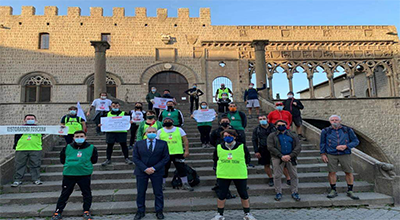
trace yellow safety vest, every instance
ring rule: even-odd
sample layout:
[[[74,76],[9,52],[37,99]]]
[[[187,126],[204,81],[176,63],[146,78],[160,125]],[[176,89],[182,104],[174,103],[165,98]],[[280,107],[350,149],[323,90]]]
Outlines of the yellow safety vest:
[[[180,131],[178,127],[176,127],[176,129],[174,132],[170,133],[165,132],[165,129],[163,128],[161,129],[160,136],[160,140],[166,141],[168,144],[169,154],[171,155],[182,154],[184,153],[183,148],[182,135],[181,137]]]
[[[217,147],[217,153],[218,157],[216,174],[217,178],[226,179],[248,179],[247,166],[245,160],[244,145],[240,144],[237,149],[231,150],[224,150],[220,144]]]

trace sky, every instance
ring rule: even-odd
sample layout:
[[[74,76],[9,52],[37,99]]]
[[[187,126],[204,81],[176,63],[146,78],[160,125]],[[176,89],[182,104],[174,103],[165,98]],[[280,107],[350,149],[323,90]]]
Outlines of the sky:
[[[190,17],[198,17],[200,8],[207,7],[211,9],[211,13],[212,25],[395,25],[397,29],[400,29],[400,0],[286,0],[273,1],[269,0],[167,0],[148,0],[144,1],[132,0],[95,0],[67,0],[0,0],[0,5],[5,6],[13,6],[13,14],[20,14],[21,10],[21,6],[35,6],[36,10],[36,14],[43,14],[44,6],[57,6],[59,10],[59,15],[66,15],[67,11],[67,7],[80,7],[83,15],[89,15],[90,7],[103,7],[104,11],[104,16],[112,16],[112,7],[124,7],[126,16],[134,16],[134,7],[146,7],[148,16],[156,16],[156,12],[157,8],[167,8],[169,17],[177,17],[177,8],[190,8]],[[274,94],[279,93],[281,98],[285,98],[288,91],[288,85],[286,77],[282,74],[275,74],[273,82]],[[294,77],[294,92],[298,91],[308,87],[308,82],[304,74],[300,73]],[[323,73],[317,73],[314,77],[314,84],[327,80]]]

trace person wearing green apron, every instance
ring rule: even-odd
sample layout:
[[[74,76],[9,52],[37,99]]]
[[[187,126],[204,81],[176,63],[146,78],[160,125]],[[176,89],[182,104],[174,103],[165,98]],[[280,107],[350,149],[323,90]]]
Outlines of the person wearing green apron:
[[[175,104],[173,101],[169,101],[165,104],[167,104],[167,109],[162,111],[158,118],[158,119],[161,123],[163,120],[164,119],[168,117],[168,118],[172,118],[174,122],[173,123],[174,126],[178,127],[182,127],[184,122],[184,118],[182,112],[179,110],[175,108]]]
[[[62,117],[61,122],[61,126],[65,126],[68,127],[68,135],[64,136],[65,140],[66,140],[66,144],[69,144],[73,142],[73,136],[75,131],[82,130],[86,131],[86,121],[82,118],[77,116],[78,109],[76,106],[72,106],[68,108],[69,112],[70,113]]]
[[[98,160],[98,155],[97,148],[91,144],[86,142],[86,133],[82,130],[74,132],[74,141],[63,148],[60,154],[60,161],[63,165],[63,172],[62,191],[57,203],[55,211],[51,220],[58,220],[62,219],[62,213],[67,203],[67,201],[74,190],[76,183],[79,187],[83,198],[83,220],[91,220],[90,209],[92,203],[91,180],[91,176],[93,172],[93,164],[96,164]]]
[[[246,138],[245,129],[247,125],[247,118],[245,114],[245,113],[242,112],[237,110],[237,105],[234,103],[230,103],[229,106],[229,112],[224,115],[225,116],[226,116],[231,120],[230,125],[236,130],[239,135],[240,139],[239,140],[240,142],[246,145]]]
[[[235,130],[227,129],[220,134],[224,137],[222,144],[218,144],[213,154],[214,168],[216,171],[217,182],[219,189],[219,193],[217,193],[217,205],[218,207],[216,216],[211,220],[224,220],[224,209],[226,198],[229,191],[229,186],[233,180],[239,194],[245,215],[243,219],[248,220],[256,220],[250,213],[250,209],[249,198],[247,190],[247,180],[248,176],[247,167],[251,159],[249,151],[244,144],[235,139],[239,136]]]
[[[141,122],[139,125],[136,136],[136,140],[138,141],[147,139],[146,132],[147,128],[150,127],[154,127],[158,130],[162,128],[162,124],[161,122],[156,120],[156,112],[152,110],[148,110],[145,115],[146,115],[146,120]]]
[[[190,191],[193,191],[193,188],[189,185],[184,161],[189,155],[189,142],[185,132],[182,128],[173,126],[174,119],[166,117],[163,121],[163,128],[157,131],[157,139],[162,140],[167,142],[169,151],[170,159],[165,167],[165,172],[163,178],[163,184],[162,186],[164,190],[167,176],[168,178],[168,172],[172,161],[178,173],[178,175],[182,181],[182,189]]]

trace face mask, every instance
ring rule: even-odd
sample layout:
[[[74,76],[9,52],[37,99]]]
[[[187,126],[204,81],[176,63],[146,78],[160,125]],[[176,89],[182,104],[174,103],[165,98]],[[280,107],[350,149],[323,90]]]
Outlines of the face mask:
[[[168,110],[173,110],[175,108],[172,106],[168,106],[168,108],[167,106]]]
[[[288,98],[293,98],[293,95],[287,95]]]
[[[112,108],[112,111],[116,112],[119,111],[119,108]]]
[[[149,119],[154,119],[156,117],[153,115],[149,116],[146,116],[148,120]]]
[[[221,88],[225,88],[224,84],[223,86],[222,84]]]
[[[231,124],[227,122],[223,122],[222,124],[221,122],[221,126],[226,127],[227,127]]]
[[[198,88],[196,87],[198,86],[193,86],[194,89]]]
[[[170,127],[174,124],[171,122],[164,122],[163,125],[163,127]]]
[[[85,138],[76,138],[74,139],[77,144],[81,144],[85,142]]]
[[[155,139],[157,135],[156,133],[148,133],[147,136],[149,139]]]
[[[261,120],[258,122],[262,125],[267,125],[268,124],[267,120]]]
[[[340,123],[332,123],[332,125],[334,128],[338,128],[340,125]]]
[[[250,89],[254,87],[252,86],[251,84],[249,87]]]
[[[225,98],[229,98],[226,96],[222,96],[222,98],[227,99]]]
[[[101,99],[106,99],[108,97],[106,96],[101,96]]]
[[[156,92],[156,89],[154,89],[150,90],[154,93]]]
[[[236,112],[237,108],[238,107],[229,107],[229,110],[232,112]]]
[[[26,124],[35,124],[35,120],[28,120],[27,119]]]
[[[136,109],[142,109],[142,106],[135,106]]]
[[[283,106],[276,106],[276,109],[280,111],[282,111],[283,110]]]
[[[75,110],[70,110],[70,114],[72,115],[76,115],[77,111]]]
[[[280,131],[285,131],[287,129],[285,125],[280,125],[276,128]]]
[[[224,136],[224,141],[227,143],[232,143],[234,139],[234,138],[230,136],[226,136],[225,138]]]
[[[202,104],[201,108],[204,109],[208,108],[206,107],[208,106],[203,106]]]

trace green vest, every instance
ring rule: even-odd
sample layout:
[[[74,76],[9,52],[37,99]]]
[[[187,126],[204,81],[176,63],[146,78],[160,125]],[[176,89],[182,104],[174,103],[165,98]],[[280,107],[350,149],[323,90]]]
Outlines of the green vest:
[[[243,126],[242,125],[242,121],[240,116],[239,111],[237,111],[232,115],[230,111],[227,115],[228,117],[231,121],[231,123],[230,123],[233,128],[237,130],[245,130]]]
[[[178,127],[176,127],[176,129],[174,132],[170,133],[165,132],[165,130],[166,129],[162,128],[159,136],[160,140],[166,141],[168,145],[169,153],[171,155],[182,154],[184,153],[183,148],[182,136],[181,135]]]
[[[109,111],[107,115],[107,117],[114,117],[121,116],[125,116],[125,112],[124,111],[120,111],[122,112],[118,115],[113,115],[111,112],[113,111]],[[109,131],[112,132],[121,132],[119,133],[124,132],[126,133],[128,131],[125,130],[123,131]]]
[[[65,118],[64,123],[68,128],[68,134],[74,134],[75,131],[82,130],[81,118],[79,117],[74,118],[67,115]]]
[[[23,134],[19,140],[18,140],[16,148],[16,151],[41,151],[42,149],[42,135],[40,134]]]
[[[197,124],[198,128],[200,126],[212,126],[212,122],[198,122]]]
[[[218,99],[221,99],[222,98],[222,94],[225,93],[227,93],[229,98],[229,88],[221,89],[220,87],[218,90]]]
[[[91,159],[93,152],[94,146],[92,145],[86,148],[82,149],[77,149],[73,148],[69,143],[66,147],[65,153],[66,157],[64,166],[63,175],[70,176],[82,176],[91,175],[93,172],[93,165],[91,161]]]
[[[143,131],[144,136],[143,134],[143,140],[147,139],[147,135],[145,133],[148,127],[153,127],[157,129],[158,131],[159,129],[157,125],[157,121],[151,126],[146,124],[145,122],[144,126]]]
[[[175,126],[179,126],[179,110],[175,109],[174,111],[170,112],[166,110],[163,110],[162,113],[162,118],[164,119],[168,117],[173,119],[174,121],[173,125]]]
[[[240,144],[237,149],[231,150],[224,150],[220,144],[217,147],[217,155],[218,157],[216,174],[217,178],[226,179],[248,179],[247,172],[247,166],[245,160],[244,145]]]

